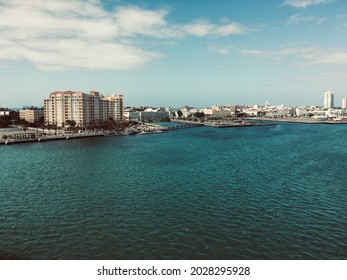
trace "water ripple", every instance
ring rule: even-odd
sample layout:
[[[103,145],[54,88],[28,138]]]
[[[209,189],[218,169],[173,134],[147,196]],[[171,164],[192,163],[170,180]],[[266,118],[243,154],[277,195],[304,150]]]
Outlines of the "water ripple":
[[[345,127],[280,124],[275,127],[255,127],[251,129],[231,129],[221,130],[202,127],[143,137],[111,137],[7,146],[0,146],[1,158],[0,215],[0,259],[347,259],[347,242],[346,231],[347,195],[345,185],[345,174],[347,167],[347,132]]]

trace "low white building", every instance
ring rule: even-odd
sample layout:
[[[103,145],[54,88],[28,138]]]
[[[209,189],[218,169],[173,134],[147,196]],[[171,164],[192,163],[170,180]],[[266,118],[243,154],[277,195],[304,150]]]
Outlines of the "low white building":
[[[19,111],[20,117],[20,119],[23,119],[31,123],[35,123],[39,121],[40,119],[44,117],[44,110],[43,108],[31,107],[29,108],[23,108],[23,109]]]
[[[9,116],[10,115],[10,111],[0,111],[0,116]]]
[[[199,109],[192,107],[186,106],[184,106],[180,108],[180,110],[182,113],[182,117],[187,117],[191,115],[199,112]]]
[[[299,107],[295,109],[295,115],[298,117],[308,117],[310,113],[310,112],[309,108],[305,107]]]
[[[270,112],[266,112],[266,117],[279,118],[283,118],[281,117],[287,116],[287,113],[283,111],[268,111]]]
[[[169,111],[160,111],[156,112],[154,111],[150,112],[140,111],[136,111],[132,112],[128,111],[129,112],[125,112],[124,115],[127,120],[134,121],[145,121],[143,122],[152,121],[159,121],[168,118],[170,118],[171,115]]]
[[[216,117],[229,117],[234,115],[234,111],[226,110],[223,109],[215,110],[211,108],[204,108],[203,111],[205,115],[205,116]]]
[[[327,110],[325,115],[326,115],[327,118],[336,118],[342,116],[342,109],[336,109],[332,108]]]
[[[163,107],[149,107],[145,109],[144,112],[163,112],[168,111]]]

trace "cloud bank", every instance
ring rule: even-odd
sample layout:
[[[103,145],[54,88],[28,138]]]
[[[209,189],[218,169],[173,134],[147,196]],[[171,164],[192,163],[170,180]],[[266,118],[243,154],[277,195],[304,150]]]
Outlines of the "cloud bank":
[[[159,52],[147,49],[139,43],[139,38],[152,39],[183,39],[188,36],[202,37],[209,36],[223,37],[246,32],[246,27],[241,24],[232,22],[221,25],[215,24],[205,20],[195,20],[191,22],[180,24],[172,24],[165,20],[170,11],[164,9],[154,10],[149,10],[134,6],[119,6],[110,11],[103,8],[99,0],[78,0],[74,1],[64,0],[47,1],[43,0],[33,0],[29,1],[23,0],[0,0],[0,61],[14,61],[25,60],[31,62],[39,68],[46,70],[91,69],[133,70],[143,66],[153,60],[162,56]]]
[[[310,6],[322,4],[327,4],[333,2],[333,0],[285,0],[283,3],[283,5],[291,6],[295,8],[306,8]]]
[[[242,50],[240,52],[241,54],[254,56],[262,58],[266,58],[278,60],[284,60],[287,58],[296,65],[307,67],[319,65],[327,66],[332,65],[334,66],[339,65],[347,65],[347,49],[342,49],[330,48],[328,49],[324,48],[312,47],[310,48],[285,48],[277,50],[271,50],[267,51],[254,49]]]
[[[326,20],[326,18],[322,18],[309,15],[304,15],[300,13],[298,14],[297,14],[290,16],[286,22],[287,25],[295,25],[304,23],[314,25],[318,25],[324,23]]]

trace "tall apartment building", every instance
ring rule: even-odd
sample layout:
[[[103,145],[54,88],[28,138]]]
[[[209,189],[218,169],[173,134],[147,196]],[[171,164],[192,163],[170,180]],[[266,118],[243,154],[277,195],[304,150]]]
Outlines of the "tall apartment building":
[[[105,99],[108,103],[107,104],[108,111],[108,116],[113,118],[113,119],[117,121],[121,121],[124,120],[124,100],[123,95],[117,95],[111,94],[113,95],[106,96]]]
[[[324,93],[324,108],[326,109],[333,108],[334,106],[334,93],[330,91]]]
[[[347,98],[343,98],[342,101],[342,109],[347,109]]]
[[[84,128],[91,124],[96,124],[105,121],[111,117],[116,120],[123,120],[123,97],[121,94],[121,102],[116,103],[122,107],[120,108],[115,106],[115,102],[108,100],[108,97],[101,96],[98,91],[92,90],[89,94],[72,91],[60,91],[52,92],[48,98],[44,100],[44,112],[45,124],[57,125],[57,127],[64,127],[68,120],[75,121],[78,126]]]
[[[40,118],[44,116],[44,110],[43,108],[31,107],[29,108],[24,108],[21,110],[19,112],[20,119],[23,119],[31,123],[35,123],[39,121]]]
[[[102,95],[100,95],[98,91],[92,90],[91,90],[87,96],[88,100],[87,112],[89,112],[87,118],[88,119],[87,123],[99,123],[99,122],[107,120],[109,116],[107,109],[107,103],[108,103]]]
[[[45,124],[57,125],[59,127],[65,126],[67,120],[74,120],[79,126],[83,127],[87,122],[86,107],[88,106],[86,94],[81,92],[67,91],[55,91],[57,92],[52,92],[48,98],[44,100],[44,114]]]

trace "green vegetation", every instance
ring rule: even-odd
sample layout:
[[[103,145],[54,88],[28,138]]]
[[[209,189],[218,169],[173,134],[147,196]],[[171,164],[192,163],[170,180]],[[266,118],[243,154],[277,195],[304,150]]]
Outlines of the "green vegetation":
[[[20,121],[19,116],[19,112],[7,109],[8,108],[0,108],[0,111],[9,111],[9,115],[0,115],[0,128],[6,128],[10,126],[11,125],[18,125]]]
[[[20,119],[18,111],[11,110],[6,108],[0,108],[0,111],[4,111],[9,112],[9,115],[0,115],[0,128],[7,128],[11,126],[12,125],[22,126],[22,127],[25,132],[28,127],[43,127],[44,125],[44,117],[41,117],[37,122],[33,123],[31,123],[23,119]]]

